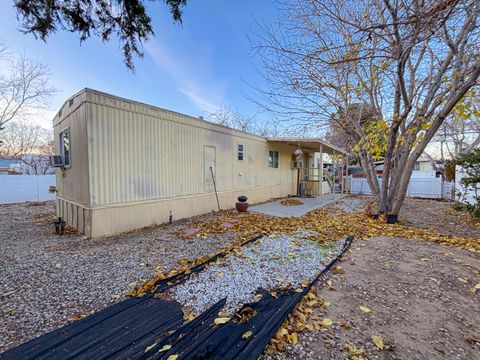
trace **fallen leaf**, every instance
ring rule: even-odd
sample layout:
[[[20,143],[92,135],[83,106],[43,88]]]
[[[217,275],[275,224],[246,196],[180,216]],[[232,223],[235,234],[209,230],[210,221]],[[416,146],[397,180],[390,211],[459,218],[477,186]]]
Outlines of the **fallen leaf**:
[[[327,301],[325,301],[324,304],[325,307],[328,307],[332,305],[331,302]]]
[[[278,331],[277,333],[279,336],[280,337],[285,335],[289,333],[288,332],[285,328],[281,327]]]
[[[372,340],[375,345],[378,349],[383,350],[384,348],[384,341],[382,337],[377,335],[372,335]]]
[[[292,334],[287,334],[287,340],[290,344],[295,346],[298,342],[298,334],[295,332],[290,333]]]
[[[384,263],[384,267],[387,268],[388,268],[392,265],[396,263],[395,262],[394,260],[388,260],[388,261]]]
[[[4,297],[8,297],[15,293],[17,291],[8,291],[10,292],[6,292],[1,295]]]
[[[75,314],[77,315],[73,315],[71,319],[75,321],[81,320],[85,318],[87,316],[84,314]]]
[[[147,346],[144,352],[146,353],[147,352],[154,348],[158,343],[159,342],[155,342],[155,343],[149,346]]]
[[[358,357],[364,354],[364,350],[363,347],[359,348],[357,348],[353,345],[347,344],[345,344],[344,347],[348,352],[350,357]]]
[[[225,324],[231,320],[231,318],[225,317],[218,317],[220,318],[215,318],[214,322],[216,326],[217,325],[221,325]]]
[[[14,311],[16,309],[9,307],[7,307],[6,309],[5,307],[4,314],[8,314]]]
[[[286,280],[283,278],[276,278],[275,280],[278,282],[283,282]]]
[[[244,339],[247,339],[253,334],[252,331],[245,331],[247,332],[243,333],[242,338],[242,339],[246,340]]]
[[[277,298],[277,293],[276,292],[272,292],[270,293],[272,297]]]
[[[189,269],[185,271],[184,274],[187,275],[191,274],[193,272]]]
[[[325,318],[322,320],[322,324],[326,326],[329,326],[333,324],[331,323],[333,323],[331,319],[327,318]]]
[[[471,291],[469,292],[476,293],[476,291],[480,289],[480,283],[477,283],[475,286],[468,290]]]
[[[224,272],[220,272],[219,275],[220,278],[224,278],[225,274]]]
[[[171,349],[172,347],[171,345],[167,344],[168,345],[164,345],[158,352],[163,352]]]
[[[334,289],[333,286],[333,282],[332,280],[328,280],[327,282],[327,286],[328,290],[332,290]]]
[[[263,294],[258,294],[256,295],[255,296],[255,300],[256,302],[260,301],[263,296]]]
[[[362,305],[360,305],[359,308],[362,312],[369,313],[372,311],[372,310],[367,307],[366,307]]]
[[[173,354],[175,355],[171,355],[166,359],[169,360],[177,360],[178,358],[178,354]]]
[[[251,318],[257,315],[257,311],[253,310],[251,307],[247,306],[246,306],[237,313],[236,315],[239,319],[239,322],[242,323],[248,322]]]
[[[457,278],[459,281],[463,283],[467,283],[469,281],[463,278]]]
[[[429,261],[429,259],[427,258],[422,258],[419,260],[424,261]]]

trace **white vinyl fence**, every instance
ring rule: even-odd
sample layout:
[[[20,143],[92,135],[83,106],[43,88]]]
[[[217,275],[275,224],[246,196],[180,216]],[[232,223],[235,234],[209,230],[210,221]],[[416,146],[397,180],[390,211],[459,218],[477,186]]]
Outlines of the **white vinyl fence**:
[[[0,204],[25,202],[28,201],[38,201],[55,200],[55,193],[48,193],[49,187],[56,184],[55,175],[0,175]]]
[[[442,178],[430,177],[411,177],[406,196],[410,197],[433,198],[438,198],[453,199],[453,183],[449,183],[442,180]],[[352,194],[361,194],[370,195],[371,192],[366,178],[354,178],[352,177],[350,181],[350,190]],[[381,178],[379,178],[379,183],[381,186]]]

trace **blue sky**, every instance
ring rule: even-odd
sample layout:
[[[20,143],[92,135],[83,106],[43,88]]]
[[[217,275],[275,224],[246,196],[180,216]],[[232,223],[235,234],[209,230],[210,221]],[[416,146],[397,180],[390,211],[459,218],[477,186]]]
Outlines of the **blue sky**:
[[[245,83],[261,84],[262,79],[255,67],[255,60],[252,55],[248,38],[257,27],[256,21],[268,23],[274,21],[277,15],[274,0],[245,0],[241,1],[213,0],[189,1],[184,11],[183,26],[173,23],[167,7],[161,1],[153,3],[146,2],[153,21],[155,36],[144,46],[144,57],[135,60],[136,71],[133,75],[124,65],[120,46],[114,38],[108,43],[92,37],[80,45],[77,35],[61,31],[51,36],[46,43],[20,32],[12,0],[1,0],[0,5],[0,39],[10,49],[47,64],[51,69],[53,85],[59,90],[51,102],[52,111],[39,120],[45,126],[51,126],[51,117],[68,97],[85,86],[194,116],[205,115],[223,104],[228,105],[244,114],[252,114],[258,111],[258,107],[243,96],[241,92],[249,89]]]

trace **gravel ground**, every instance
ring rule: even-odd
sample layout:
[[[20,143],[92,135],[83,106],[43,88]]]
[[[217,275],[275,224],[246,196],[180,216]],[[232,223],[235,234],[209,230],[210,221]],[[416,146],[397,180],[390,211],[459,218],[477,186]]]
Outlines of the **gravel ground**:
[[[150,228],[118,236],[89,241],[79,234],[74,234],[59,236],[54,234],[52,222],[54,218],[54,202],[37,204],[0,205],[0,242],[1,246],[0,259],[0,320],[2,325],[0,332],[0,352],[45,333],[53,330],[72,321],[72,316],[93,313],[121,300],[119,296],[129,290],[129,284],[151,277],[155,273],[157,266],[166,271],[176,267],[180,259],[195,259],[215,252],[220,248],[229,244],[236,237],[229,233],[201,238],[192,237],[189,242],[172,234],[188,227],[190,221],[207,220],[215,217],[211,214],[177,223],[167,227]]]
[[[306,238],[307,233],[300,233],[294,237],[283,235],[273,235],[262,238],[240,252],[218,262],[192,277],[184,283],[173,288],[173,297],[183,305],[192,308],[199,313],[226,297],[226,305],[225,310],[232,312],[237,309],[243,304],[254,301],[257,290],[261,288],[271,291],[282,286],[298,287],[306,279],[309,283],[319,273],[341,247],[343,242],[320,244]]]
[[[351,213],[356,212],[360,212],[364,211],[366,206],[369,202],[373,200],[373,197],[364,196],[358,195],[348,195],[327,206],[326,208],[333,208],[340,209],[346,212]]]

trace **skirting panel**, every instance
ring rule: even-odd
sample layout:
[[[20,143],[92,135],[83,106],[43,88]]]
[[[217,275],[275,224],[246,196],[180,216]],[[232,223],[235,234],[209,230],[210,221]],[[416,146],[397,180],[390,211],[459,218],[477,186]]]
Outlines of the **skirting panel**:
[[[56,212],[58,217],[62,217],[66,222],[70,226],[76,229],[80,232],[90,237],[91,229],[91,220],[90,214],[91,210],[77,204],[75,204],[67,200],[63,199],[57,197],[56,202]]]
[[[88,232],[88,224],[85,225],[85,234],[90,237],[97,237],[113,235],[141,228],[146,226],[165,223],[169,221],[170,210],[173,216],[173,220],[177,220],[207,213],[218,210],[215,193],[208,193],[199,195],[189,196],[142,203],[113,205],[108,207],[92,209],[91,228],[91,232]],[[292,185],[288,184],[268,187],[255,188],[242,191],[235,191],[223,192],[218,194],[221,210],[234,208],[237,197],[242,194],[248,196],[248,202],[252,204],[265,201],[277,197],[282,197],[292,194]]]

